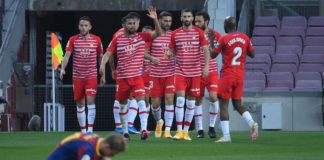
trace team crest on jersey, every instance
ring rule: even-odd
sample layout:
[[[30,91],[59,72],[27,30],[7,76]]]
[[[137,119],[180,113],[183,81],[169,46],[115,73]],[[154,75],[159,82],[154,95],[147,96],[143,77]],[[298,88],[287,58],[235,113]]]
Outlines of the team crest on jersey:
[[[93,47],[95,45],[92,43],[90,43],[90,47]]]
[[[208,35],[205,34],[204,36],[205,40],[209,40]]]
[[[193,36],[193,40],[197,39],[196,38],[196,36]]]

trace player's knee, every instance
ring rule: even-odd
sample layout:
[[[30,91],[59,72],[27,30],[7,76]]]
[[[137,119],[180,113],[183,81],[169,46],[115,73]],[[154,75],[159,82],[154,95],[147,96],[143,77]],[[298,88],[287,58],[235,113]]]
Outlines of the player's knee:
[[[196,101],[195,105],[198,106],[202,105],[202,103],[203,99],[201,98],[197,98]]]

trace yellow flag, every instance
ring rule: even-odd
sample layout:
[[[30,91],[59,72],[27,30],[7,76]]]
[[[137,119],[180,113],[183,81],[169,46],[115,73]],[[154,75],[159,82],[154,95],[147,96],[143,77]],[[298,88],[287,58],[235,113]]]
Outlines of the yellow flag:
[[[62,48],[57,36],[53,33],[51,33],[51,43],[52,59],[52,65],[55,71],[57,69],[63,58],[63,53]]]

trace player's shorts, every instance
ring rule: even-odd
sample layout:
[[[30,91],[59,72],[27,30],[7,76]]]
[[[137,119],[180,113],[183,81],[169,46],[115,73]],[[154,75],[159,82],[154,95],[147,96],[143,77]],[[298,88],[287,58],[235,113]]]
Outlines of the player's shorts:
[[[218,72],[214,71],[215,72],[210,72],[208,76],[209,77],[203,78],[201,80],[200,93],[200,97],[204,97],[205,89],[206,87],[209,93],[210,92],[216,92],[217,94],[218,90]]]
[[[120,101],[125,100],[126,100],[130,97],[130,93],[132,93],[133,97],[136,97],[145,96],[145,92],[143,79],[142,76],[138,76],[138,77],[127,78],[121,79],[117,79],[116,82],[116,100]]]
[[[200,76],[194,77],[185,77],[180,75],[176,75],[175,77],[176,87],[176,91],[185,91],[187,95],[194,97],[199,97],[200,95],[200,88],[201,78]]]
[[[145,94],[150,94],[150,90],[151,90],[153,84],[151,83],[153,83],[150,78],[149,73],[150,72],[144,72],[143,77],[145,90]]]
[[[81,100],[87,96],[92,97],[96,97],[97,91],[97,78],[91,78],[87,79],[73,79],[73,86],[74,100]]]
[[[174,76],[171,76],[167,77],[160,78],[156,77],[150,77],[150,78],[152,81],[153,88],[152,86],[151,90],[151,97],[154,98],[160,98],[164,97],[165,94],[174,94],[175,92],[175,78]]]
[[[222,74],[221,78],[220,78],[218,86],[219,86],[218,91],[218,96],[223,99],[233,99],[238,100],[242,99],[243,93],[243,77],[235,77],[231,75]]]

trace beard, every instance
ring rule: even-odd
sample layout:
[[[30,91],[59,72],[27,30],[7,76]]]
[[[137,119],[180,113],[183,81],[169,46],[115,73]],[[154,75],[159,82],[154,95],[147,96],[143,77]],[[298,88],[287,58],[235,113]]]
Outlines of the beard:
[[[170,30],[170,26],[164,26],[161,28],[165,31],[166,31]]]
[[[80,31],[80,33],[83,37],[84,36],[88,35],[89,31]]]
[[[191,25],[191,22],[189,21],[182,21],[182,24],[187,27]]]
[[[134,29],[130,29],[126,30],[128,34],[133,34],[137,31]]]
[[[204,31],[206,28],[206,26],[204,25],[199,28],[202,29]]]

